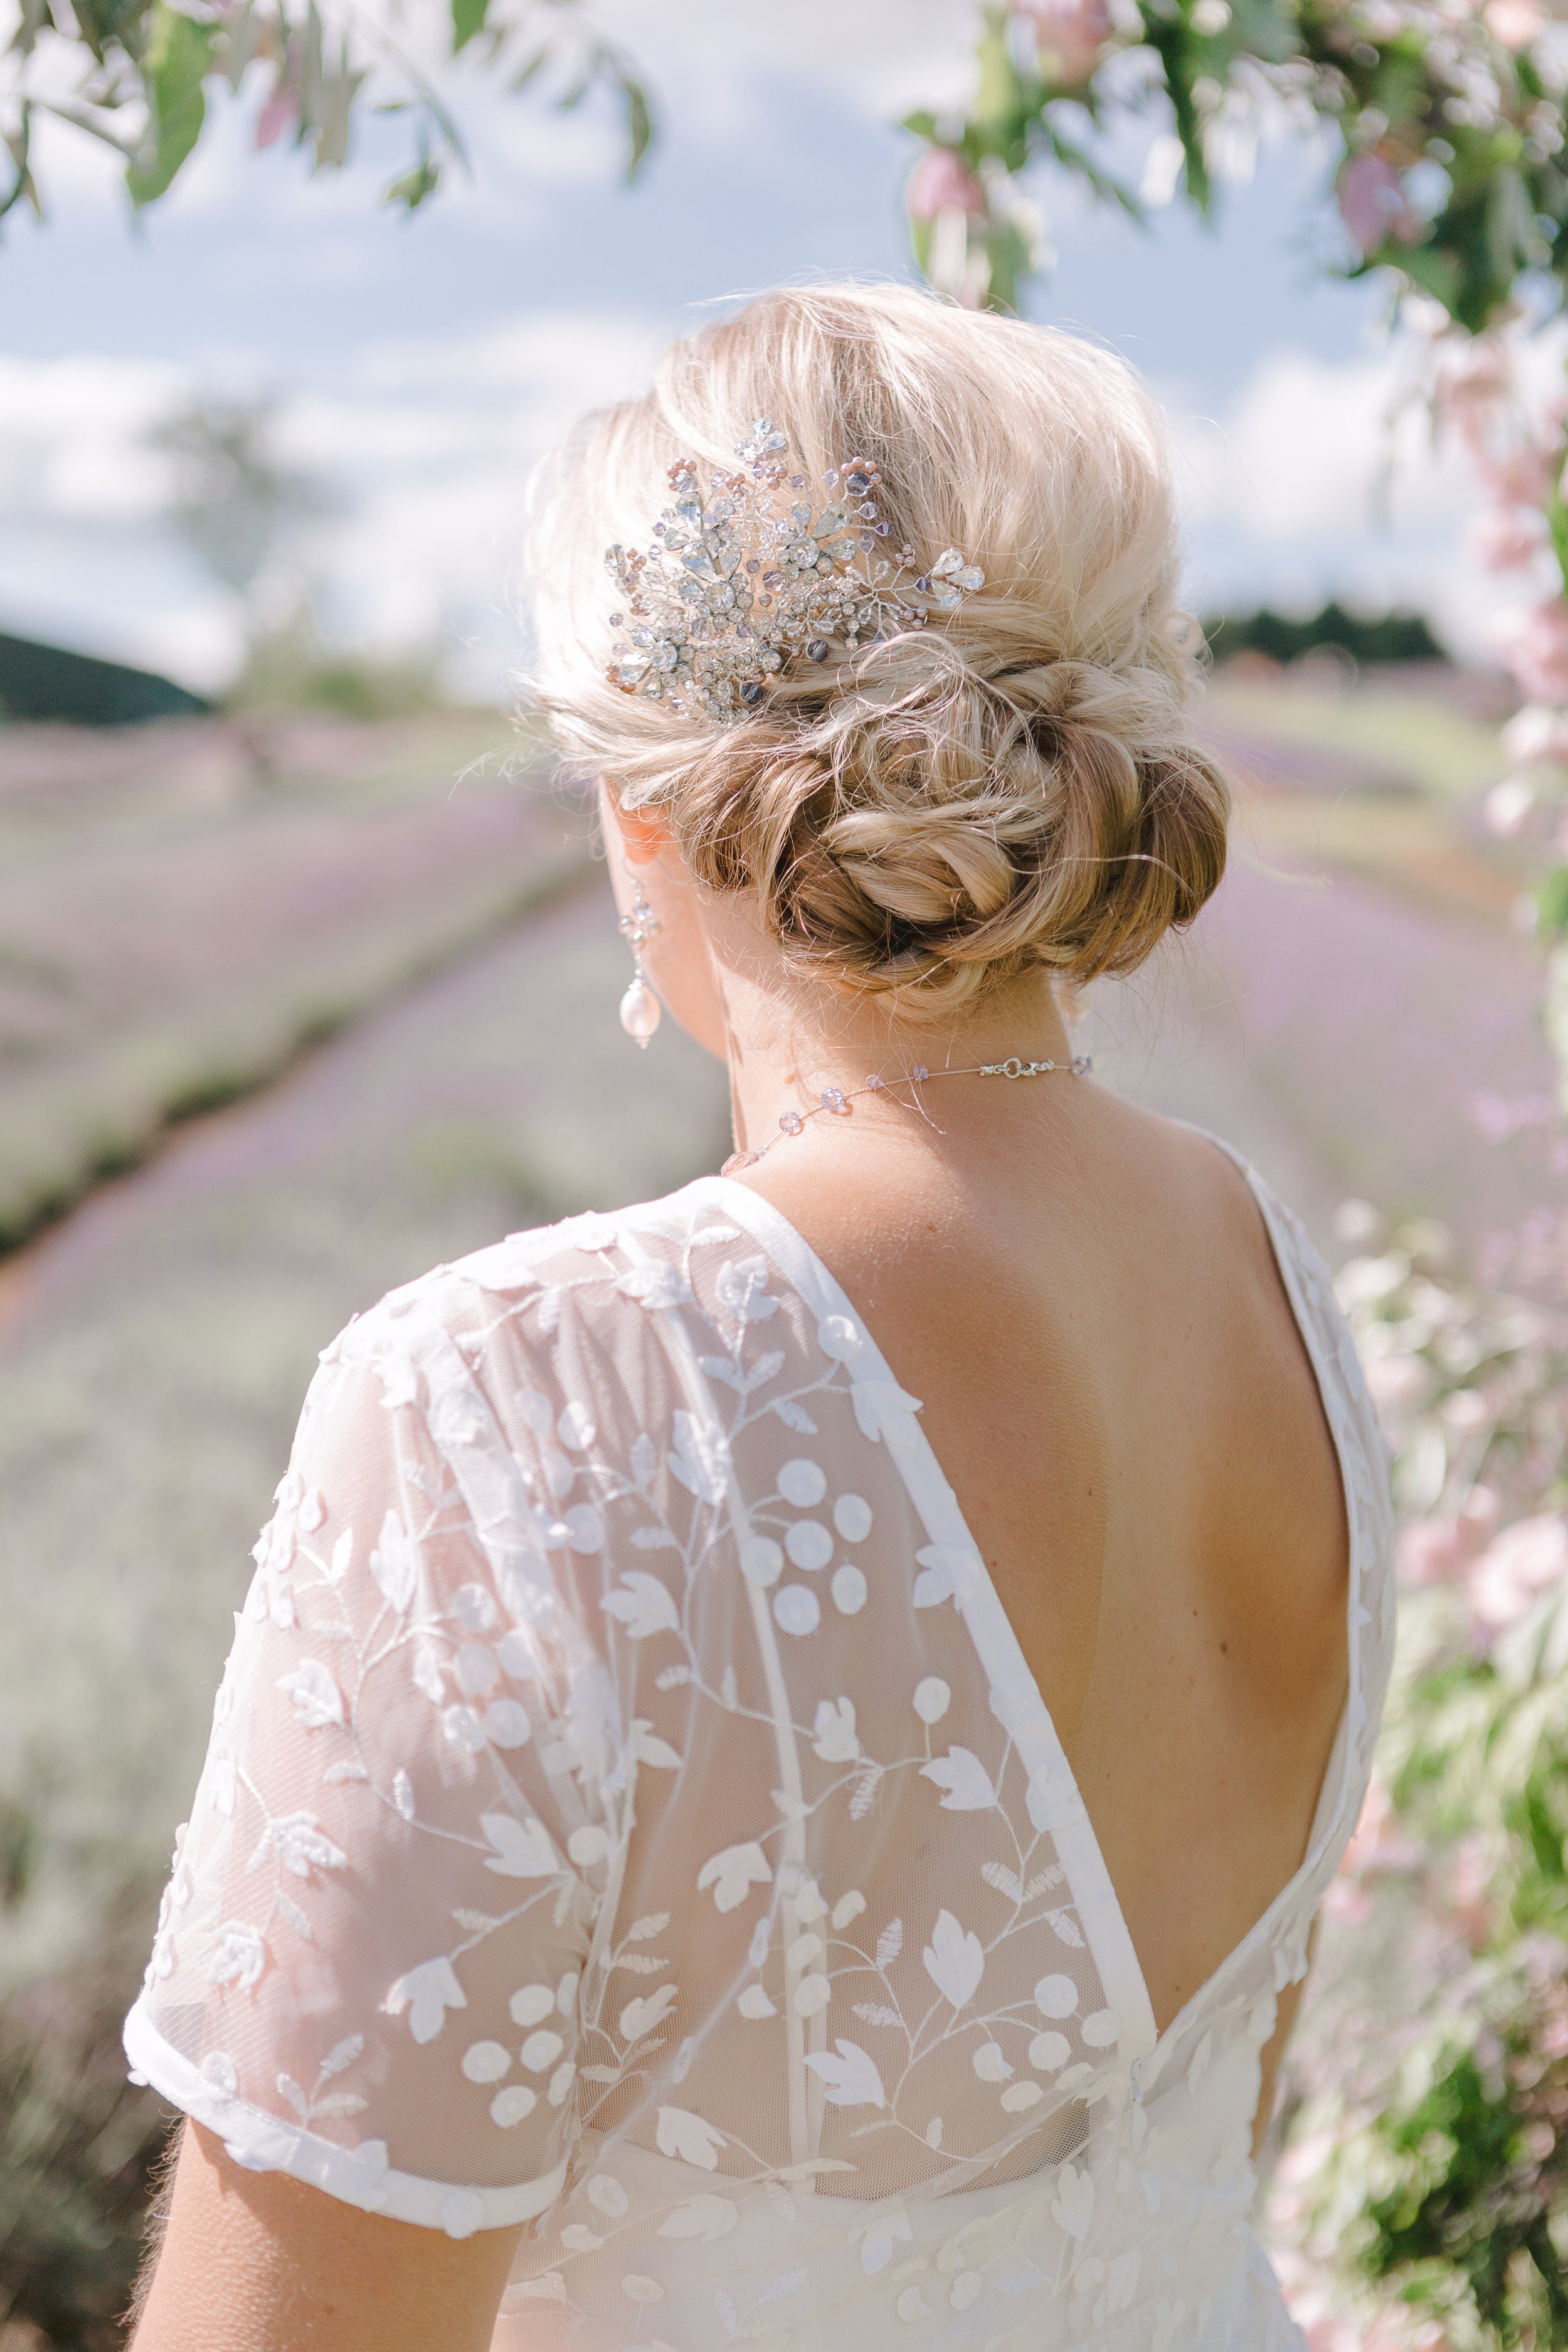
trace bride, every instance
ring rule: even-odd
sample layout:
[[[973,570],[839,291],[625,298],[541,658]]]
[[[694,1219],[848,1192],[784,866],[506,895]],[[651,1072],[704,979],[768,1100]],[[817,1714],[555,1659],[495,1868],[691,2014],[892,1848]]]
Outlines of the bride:
[[[1379,1439],[1322,1267],[1292,1217],[1226,1147],[1102,1091],[1068,1035],[1068,991],[1138,965],[1214,891],[1224,864],[1226,786],[1194,731],[1166,463],[1150,401],[1119,361],[1075,339],[883,286],[775,292],[669,352],[651,394],[588,419],[543,478],[531,550],[541,691],[565,750],[600,778],[605,845],[636,965],[621,1019],[645,1045],[667,1012],[729,1065],[736,1150],[726,1169],[662,1200],[510,1237],[390,1294],[324,1351],[217,1698],[211,1746],[126,2042],[132,2068],[186,2116],[138,2352],[497,2352],[931,2349],[934,2352],[1252,2352],[1300,2344],[1248,2225],[1253,2167],[1320,1901],[1358,1815],[1389,1655],[1389,1533]]]

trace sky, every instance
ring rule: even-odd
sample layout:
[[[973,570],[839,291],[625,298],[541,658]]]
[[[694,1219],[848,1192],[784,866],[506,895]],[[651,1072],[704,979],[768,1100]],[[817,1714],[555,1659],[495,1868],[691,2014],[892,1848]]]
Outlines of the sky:
[[[458,688],[493,695],[516,660],[515,553],[528,469],[580,409],[638,388],[661,344],[728,297],[803,276],[910,274],[900,194],[915,149],[896,117],[918,103],[952,104],[966,87],[973,0],[596,0],[592,16],[639,61],[658,111],[659,141],[637,186],[622,185],[623,134],[608,103],[558,114],[537,88],[515,99],[463,59],[434,69],[468,142],[472,168],[411,219],[380,208],[378,193],[403,153],[397,119],[370,121],[346,172],[315,176],[288,147],[253,148],[260,85],[254,73],[166,201],[131,222],[110,152],[61,125],[41,142],[47,223],[13,214],[0,231],[0,627],[164,669],[199,689],[221,688],[239,659],[242,616],[168,527],[166,471],[144,439],[160,417],[200,391],[274,400],[279,451],[332,494],[308,552],[330,631],[380,650],[439,645]],[[1057,257],[1027,296],[1027,314],[1111,343],[1148,375],[1170,418],[1189,550],[1188,602],[1203,612],[1269,602],[1309,610],[1329,593],[1421,606],[1465,650],[1481,649],[1496,593],[1463,559],[1463,527],[1475,494],[1456,462],[1433,454],[1415,415],[1388,425],[1408,360],[1385,338],[1384,289],[1326,276],[1322,257],[1343,253],[1327,193],[1327,158],[1281,129],[1265,136],[1252,179],[1226,187],[1213,229],[1176,201],[1143,232],[1044,172],[1030,180]],[[1152,118],[1122,135],[1120,157],[1135,179],[1163,123]],[[440,17],[435,0],[406,0],[405,24]]]

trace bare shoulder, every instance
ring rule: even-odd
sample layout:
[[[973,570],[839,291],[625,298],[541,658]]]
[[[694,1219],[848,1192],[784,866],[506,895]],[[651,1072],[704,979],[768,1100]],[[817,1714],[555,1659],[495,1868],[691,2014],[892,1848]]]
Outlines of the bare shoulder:
[[[1199,1129],[1109,1095],[1100,1095],[1097,1104],[1098,1146],[1113,1165],[1131,1211],[1129,1242],[1157,1257],[1178,1283],[1184,1277],[1200,1285],[1213,1320],[1231,1345],[1241,1339],[1236,1318],[1258,1318],[1254,1337],[1283,1348],[1306,1369],[1310,1363],[1281,1275],[1263,1207],[1242,1162],[1222,1140]]]
[[[1189,1236],[1188,1277],[1201,1288],[1215,1426],[1227,1433],[1224,1540],[1215,1543],[1213,1558],[1241,1611],[1278,1636],[1283,1631],[1310,1652],[1321,1648],[1324,1671],[1337,1677],[1348,1570],[1348,1532],[1342,1470],[1310,1346],[1297,1318],[1261,1202],[1243,1169],[1212,1138],[1175,1121],[1152,1120],[1149,1150],[1157,1154],[1169,1201]]]

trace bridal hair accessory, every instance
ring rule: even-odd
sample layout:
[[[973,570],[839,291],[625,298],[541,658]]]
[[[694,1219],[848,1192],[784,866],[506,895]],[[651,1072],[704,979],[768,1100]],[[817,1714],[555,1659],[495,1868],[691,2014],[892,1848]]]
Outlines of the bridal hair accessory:
[[[641,1050],[646,1050],[662,1018],[659,1000],[647,982],[643,960],[643,945],[661,927],[638,882],[634,884],[635,894],[630,910],[619,919],[618,928],[631,947],[634,967],[633,977],[620,1001],[619,1016],[622,1027]]]
[[[911,546],[881,551],[893,529],[880,510],[881,475],[871,461],[853,457],[822,476],[831,501],[819,511],[804,497],[785,506],[781,493],[806,490],[805,474],[789,468],[787,437],[763,416],[736,450],[742,471],[709,470],[705,495],[695,459],[681,457],[668,469],[673,502],[660,513],[646,554],[615,544],[606,551],[605,564],[626,598],[626,610],[610,615],[617,635],[606,676],[626,693],[663,699],[676,711],[733,724],[763,703],[767,680],[798,652],[822,664],[900,631],[925,626],[931,606],[952,609],[984,585],[984,573],[952,547],[920,572]]]
[[[934,1071],[918,1063],[905,1076],[888,1079],[878,1074],[869,1075],[861,1087],[847,1089],[831,1086],[819,1095],[817,1102],[803,1111],[792,1109],[779,1115],[779,1132],[757,1150],[739,1150],[726,1160],[720,1172],[726,1177],[756,1164],[784,1138],[800,1136],[809,1120],[821,1115],[849,1116],[852,1101],[866,1094],[879,1094],[904,1084],[917,1087],[936,1078],[979,1076],[1021,1079],[1056,1073],[1084,1078],[1092,1074],[1092,1056],[1080,1054],[1068,1062],[1024,1060],[1015,1055],[997,1063]]]

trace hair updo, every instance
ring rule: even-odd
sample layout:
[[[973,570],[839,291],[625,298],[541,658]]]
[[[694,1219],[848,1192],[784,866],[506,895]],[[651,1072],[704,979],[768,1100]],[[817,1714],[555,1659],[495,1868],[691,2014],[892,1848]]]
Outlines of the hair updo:
[[[1222,770],[1195,737],[1188,707],[1197,682],[1197,631],[1176,606],[1179,559],[1162,425],[1148,393],[1121,360],[1077,338],[891,286],[833,286],[768,293],[667,352],[648,394],[589,416],[540,472],[529,549],[539,697],[565,751],[609,779],[624,807],[658,814],[702,885],[752,895],[795,968],[867,991],[909,988],[908,1010],[950,1011],[994,983],[1043,965],[1077,982],[1139,966],[1167,930],[1192,921],[1224,873],[1229,793]],[[814,479],[855,453],[881,469],[881,511],[925,564],[949,546],[983,569],[986,584],[955,611],[821,667],[788,659],[756,713],[724,726],[621,690],[606,677],[617,593],[602,560],[611,541],[645,545],[678,456],[728,471],[753,418],[766,415],[788,437],[792,462]]]

